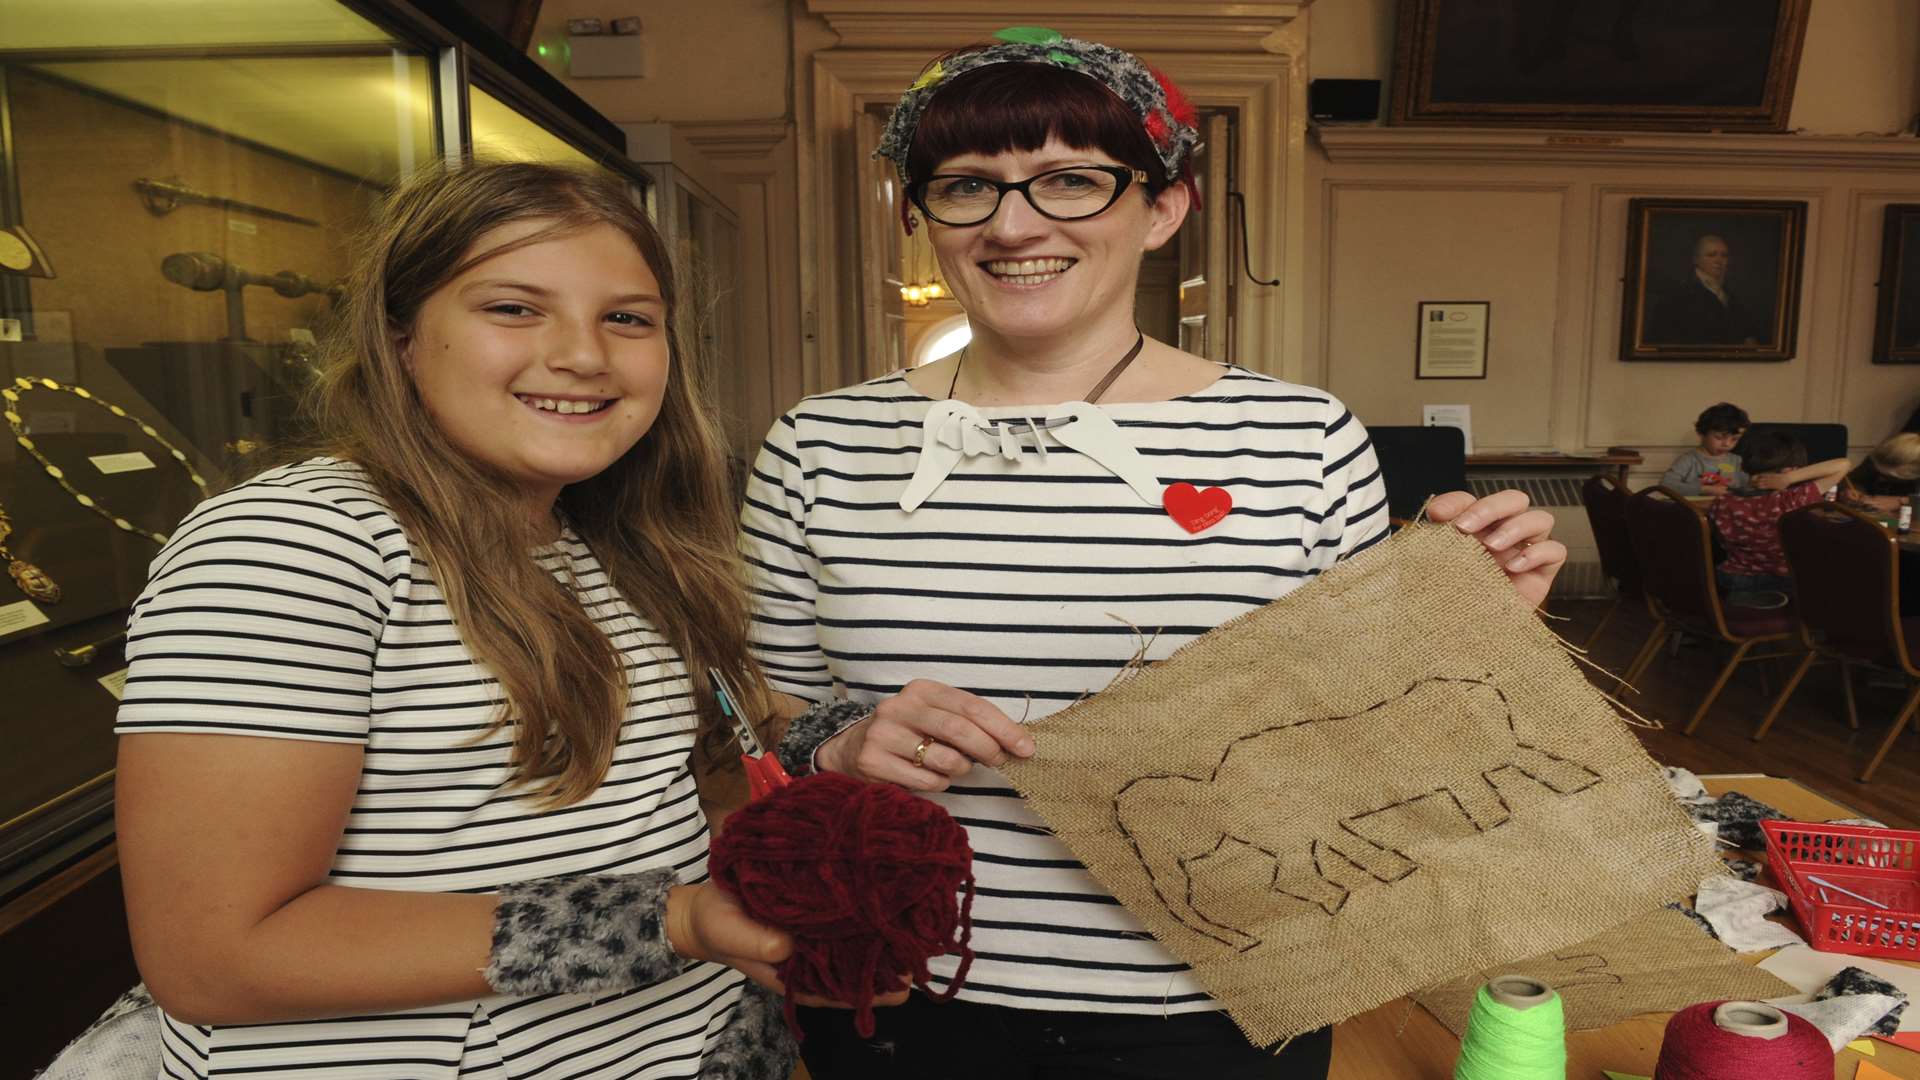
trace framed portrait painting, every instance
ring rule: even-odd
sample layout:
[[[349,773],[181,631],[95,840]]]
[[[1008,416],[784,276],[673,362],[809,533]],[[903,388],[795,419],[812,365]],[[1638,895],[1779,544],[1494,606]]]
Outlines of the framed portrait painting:
[[[1888,204],[1885,213],[1873,363],[1920,363],[1920,204]]]
[[[1795,354],[1807,204],[1803,202],[1642,198],[1629,201],[1628,242],[1625,261],[1621,355],[1622,360],[1731,361],[1786,361]]]
[[[1397,124],[1516,126],[1686,130],[1785,131],[1808,16],[1809,0],[1399,0],[1390,120]]]

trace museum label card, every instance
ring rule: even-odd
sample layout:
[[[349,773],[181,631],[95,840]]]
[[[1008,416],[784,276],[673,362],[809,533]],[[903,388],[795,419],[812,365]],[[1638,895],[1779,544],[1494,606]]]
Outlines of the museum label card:
[[[112,474],[153,469],[157,465],[142,451],[131,451],[122,453],[90,456],[89,460],[102,474]]]
[[[123,668],[118,671],[98,679],[98,683],[117,701],[123,698],[125,684],[128,676],[128,668]]]
[[[12,604],[0,605],[0,638],[33,627],[45,624],[51,620],[30,600],[23,600]]]

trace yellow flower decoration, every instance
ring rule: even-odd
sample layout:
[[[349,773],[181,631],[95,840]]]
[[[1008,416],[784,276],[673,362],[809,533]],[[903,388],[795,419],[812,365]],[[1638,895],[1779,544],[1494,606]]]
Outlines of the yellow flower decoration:
[[[910,88],[910,90],[918,90],[939,82],[945,78],[945,72],[942,64],[937,61],[932,67],[926,70]]]

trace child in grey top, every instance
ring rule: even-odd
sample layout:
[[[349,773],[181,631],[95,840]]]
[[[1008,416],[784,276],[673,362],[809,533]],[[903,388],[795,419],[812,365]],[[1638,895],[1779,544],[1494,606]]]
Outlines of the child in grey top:
[[[1700,438],[1699,446],[1678,456],[1662,477],[1661,484],[1683,495],[1718,495],[1737,487],[1746,487],[1748,479],[1739,456],[1732,451],[1749,425],[1748,415],[1737,406],[1723,401],[1703,411],[1696,421],[1695,429]]]

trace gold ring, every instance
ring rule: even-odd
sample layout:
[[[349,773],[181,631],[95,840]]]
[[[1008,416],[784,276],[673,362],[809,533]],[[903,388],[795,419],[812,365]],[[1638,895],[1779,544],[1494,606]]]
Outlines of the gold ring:
[[[925,768],[925,755],[930,747],[934,745],[934,740],[930,737],[922,739],[916,746],[912,759],[913,765],[918,768]]]

